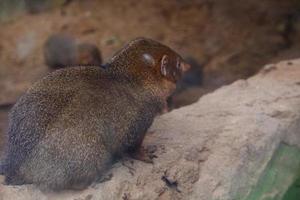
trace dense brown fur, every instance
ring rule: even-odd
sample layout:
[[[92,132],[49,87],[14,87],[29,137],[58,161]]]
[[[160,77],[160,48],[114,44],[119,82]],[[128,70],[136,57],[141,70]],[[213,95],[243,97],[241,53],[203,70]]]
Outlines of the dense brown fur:
[[[153,122],[154,117],[163,111],[167,98],[175,88],[175,82],[180,78],[184,66],[181,57],[167,47],[150,39],[139,38],[131,42],[115,55],[107,65],[107,70],[92,66],[68,68],[55,71],[34,85],[26,94],[22,96],[13,108],[10,114],[10,122],[8,132],[8,140],[6,152],[6,159],[2,168],[5,175],[7,184],[16,184],[33,183],[46,190],[76,189],[85,187],[100,177],[110,165],[114,159],[126,152],[134,150],[140,146],[147,130]],[[168,58],[162,67],[162,57]]]

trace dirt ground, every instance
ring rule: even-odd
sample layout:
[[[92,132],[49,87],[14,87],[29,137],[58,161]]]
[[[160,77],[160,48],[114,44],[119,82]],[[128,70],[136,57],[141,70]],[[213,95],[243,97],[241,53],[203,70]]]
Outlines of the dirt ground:
[[[132,39],[140,36],[153,38],[170,46],[186,58],[192,58],[196,61],[195,65],[203,70],[200,77],[192,77],[199,80],[200,84],[188,88],[174,97],[173,102],[175,107],[189,104],[196,101],[202,95],[235,80],[248,77],[256,73],[264,64],[285,59],[300,57],[300,16],[299,12],[300,6],[297,0],[289,0],[281,1],[267,0],[263,1],[257,0],[248,1],[230,0],[219,1],[215,0],[166,0],[162,1],[144,0],[137,1],[133,0],[120,1],[116,0],[99,0],[74,1],[65,6],[52,9],[35,14],[23,14],[11,20],[1,23],[0,40],[0,104],[13,104],[16,100],[31,84],[45,75],[50,71],[44,63],[43,46],[47,38],[54,33],[66,33],[71,35],[81,42],[87,42],[97,45],[101,51],[105,62],[115,52],[127,42]],[[2,133],[7,124],[7,108],[1,111],[0,125]]]

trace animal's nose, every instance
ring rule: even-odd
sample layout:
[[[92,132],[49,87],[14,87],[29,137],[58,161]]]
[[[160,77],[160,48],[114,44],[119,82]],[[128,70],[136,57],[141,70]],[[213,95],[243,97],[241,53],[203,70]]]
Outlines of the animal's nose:
[[[181,62],[180,66],[183,73],[187,71],[191,68],[190,64],[189,64],[185,62]]]

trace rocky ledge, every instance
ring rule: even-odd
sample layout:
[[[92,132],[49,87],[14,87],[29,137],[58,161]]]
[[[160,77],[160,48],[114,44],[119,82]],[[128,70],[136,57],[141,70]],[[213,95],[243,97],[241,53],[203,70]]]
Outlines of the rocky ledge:
[[[257,186],[266,172],[280,146],[284,145],[295,148],[300,147],[300,60],[292,60],[266,66],[259,74],[246,80],[239,80],[229,86],[225,86],[210,94],[204,96],[195,104],[175,110],[157,118],[149,131],[143,144],[146,149],[155,149],[154,164],[148,164],[128,158],[116,163],[106,175],[106,179],[100,183],[94,184],[84,191],[65,191],[58,193],[43,193],[32,185],[18,186],[10,186],[0,185],[0,199],[9,200],[28,199],[33,200],[59,200],[63,199],[72,200],[95,200],[120,199],[127,200],[180,199],[215,200],[250,199]],[[282,197],[289,185],[282,185],[279,190],[267,194],[270,199]],[[289,184],[294,181],[295,176],[283,176],[290,177],[287,181]]]

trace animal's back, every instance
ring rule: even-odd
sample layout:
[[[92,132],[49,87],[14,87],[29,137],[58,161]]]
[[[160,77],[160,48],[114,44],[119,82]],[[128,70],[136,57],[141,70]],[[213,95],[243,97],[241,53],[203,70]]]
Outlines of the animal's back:
[[[22,96],[14,106],[9,115],[9,124],[7,136],[7,141],[8,143],[6,151],[6,159],[4,162],[3,170],[6,175],[6,183],[11,183],[20,184],[24,182],[18,178],[19,174],[18,171],[20,166],[35,146],[39,141],[41,137],[43,137],[48,124],[60,113],[65,105],[67,105],[72,98],[74,91],[70,90],[59,90],[56,88],[51,88],[49,84],[44,84],[45,80],[44,78],[43,80],[34,85],[26,94]],[[44,86],[44,88],[40,87]]]
[[[76,68],[56,72],[36,84],[25,96],[21,98],[11,112],[11,120],[8,133],[10,146],[8,150],[6,174],[8,183],[36,183],[46,188],[59,189],[67,187],[83,187],[91,183],[106,167],[112,160],[114,155],[141,142],[143,135],[139,132],[145,132],[152,122],[153,116],[149,116],[157,112],[156,108],[139,96],[140,90],[122,80],[116,80],[97,67],[74,67]]]

